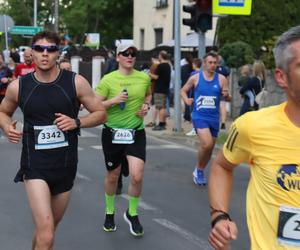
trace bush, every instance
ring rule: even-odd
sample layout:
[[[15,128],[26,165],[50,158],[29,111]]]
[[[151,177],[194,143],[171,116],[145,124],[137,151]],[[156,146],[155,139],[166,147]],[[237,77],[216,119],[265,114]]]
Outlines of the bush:
[[[237,42],[226,44],[221,48],[220,53],[224,59],[226,63],[226,65],[232,68],[238,68],[243,65],[248,64],[252,64],[254,59],[254,54],[252,49],[250,45],[246,43],[241,41],[237,41]]]

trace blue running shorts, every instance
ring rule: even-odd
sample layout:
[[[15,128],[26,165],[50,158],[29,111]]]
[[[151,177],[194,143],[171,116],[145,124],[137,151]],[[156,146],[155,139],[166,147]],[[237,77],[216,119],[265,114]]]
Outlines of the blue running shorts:
[[[209,128],[210,131],[213,137],[217,138],[218,137],[219,129],[219,121],[211,121],[200,119],[194,119],[196,120],[192,120],[193,124],[194,127],[197,132],[198,127],[200,129]]]

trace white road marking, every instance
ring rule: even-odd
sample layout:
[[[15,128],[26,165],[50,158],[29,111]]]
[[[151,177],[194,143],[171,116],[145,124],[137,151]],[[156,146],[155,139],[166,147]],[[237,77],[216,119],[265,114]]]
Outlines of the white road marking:
[[[99,135],[94,133],[88,132],[87,130],[83,129],[81,129],[81,136],[79,137],[86,138],[99,137]]]
[[[184,147],[179,145],[173,144],[165,144],[163,145],[148,145],[147,144],[146,149],[177,149],[182,148]]]
[[[158,209],[146,203],[140,199],[139,204],[139,208],[141,208],[148,211],[154,211],[158,210]],[[128,200],[129,200],[129,196],[126,194],[121,194],[120,196],[125,199]]]
[[[166,144],[164,145],[150,145],[145,148],[148,149],[152,149],[150,150],[157,149],[176,149],[183,148],[183,146],[170,144]],[[100,145],[92,145],[94,146],[89,146],[92,148],[98,150],[102,149],[102,146]]]
[[[174,142],[166,140],[168,139],[163,139],[155,137],[155,136],[147,134],[147,137],[149,137],[153,140],[157,141],[161,143],[168,143],[168,145],[174,145],[178,146],[178,147],[188,151],[196,152],[198,151],[196,147],[194,148],[191,146],[183,145],[179,145],[181,144]]]
[[[83,180],[88,181],[92,181],[92,179],[90,179],[90,178],[86,176],[81,174],[77,171],[76,177]]]
[[[172,222],[162,218],[157,218],[153,219],[155,222],[165,227],[178,234],[182,237],[199,247],[199,249],[206,250],[210,250],[212,249],[208,243],[207,240],[200,238],[177,225],[173,223]]]

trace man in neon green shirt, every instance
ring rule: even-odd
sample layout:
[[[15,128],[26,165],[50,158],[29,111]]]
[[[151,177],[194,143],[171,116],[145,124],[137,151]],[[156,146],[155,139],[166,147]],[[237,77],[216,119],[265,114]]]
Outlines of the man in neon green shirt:
[[[111,232],[116,230],[116,226],[114,221],[115,205],[115,195],[118,179],[121,169],[121,163],[125,156],[128,163],[130,180],[128,191],[129,197],[129,208],[124,214],[125,221],[129,224],[131,234],[135,236],[141,236],[145,233],[141,224],[140,224],[137,211],[139,199],[141,194],[145,159],[146,159],[146,140],[143,119],[147,113],[150,106],[151,97],[150,84],[151,86],[150,78],[147,74],[138,71],[134,69],[137,51],[136,47],[130,43],[121,43],[117,49],[117,60],[120,66],[117,70],[105,75],[97,87],[96,91],[101,97],[108,114],[108,119],[102,132],[102,143],[107,171],[104,184],[105,188],[106,214],[105,221],[103,227],[104,231]]]
[[[300,219],[300,189],[299,185],[300,175],[300,160],[299,156],[300,148],[300,49],[300,26],[292,28],[280,36],[274,48],[274,56],[276,64],[275,77],[278,84],[286,93],[287,101],[282,104],[247,113],[236,120],[233,124],[228,138],[223,148],[212,165],[209,181],[209,191],[212,221],[212,229],[209,237],[209,241],[215,249],[229,249],[230,241],[237,238],[237,227],[228,214],[233,178],[233,169],[242,162],[247,162],[250,167],[251,177],[248,186],[246,203],[247,207],[247,220],[251,243],[251,249],[293,250],[300,248]]]

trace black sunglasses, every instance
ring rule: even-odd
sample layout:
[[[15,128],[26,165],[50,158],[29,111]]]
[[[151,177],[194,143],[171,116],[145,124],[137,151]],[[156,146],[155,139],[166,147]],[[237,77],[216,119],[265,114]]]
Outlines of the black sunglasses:
[[[59,49],[57,45],[44,46],[42,45],[34,45],[33,44],[32,49],[38,52],[44,52],[45,50],[50,53],[57,52]]]
[[[125,51],[118,53],[125,57],[129,57],[131,54],[131,57],[136,57],[137,56],[137,52],[133,51]]]

